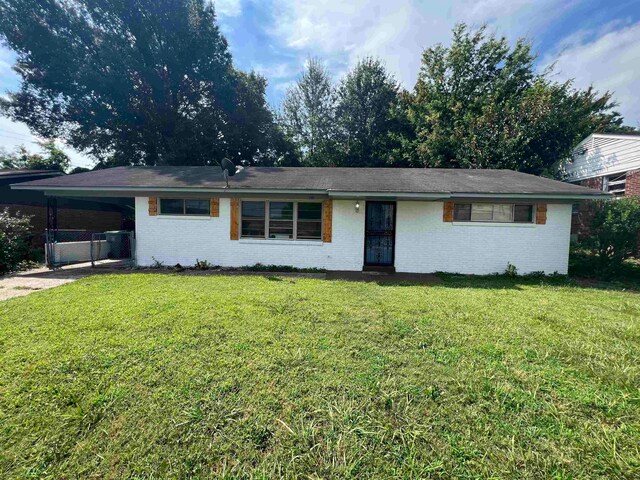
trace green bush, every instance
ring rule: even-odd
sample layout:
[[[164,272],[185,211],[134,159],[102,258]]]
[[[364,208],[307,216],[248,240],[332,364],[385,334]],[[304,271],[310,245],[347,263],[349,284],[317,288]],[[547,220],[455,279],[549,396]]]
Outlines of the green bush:
[[[594,206],[594,215],[591,225],[591,234],[585,244],[597,257],[600,268],[604,270],[614,270],[620,268],[624,261],[637,252],[640,235],[640,199],[630,197],[607,201],[597,201]]]
[[[0,275],[16,270],[22,262],[29,260],[30,255],[29,236],[31,232],[31,225],[30,221],[31,217],[19,214],[19,212],[14,215],[10,214],[9,210],[6,207],[0,214]]]

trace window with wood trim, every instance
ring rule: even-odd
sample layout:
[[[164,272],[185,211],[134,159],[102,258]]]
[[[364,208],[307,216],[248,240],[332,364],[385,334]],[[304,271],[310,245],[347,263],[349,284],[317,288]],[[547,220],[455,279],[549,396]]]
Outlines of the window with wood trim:
[[[453,221],[460,222],[479,222],[502,223],[533,223],[534,219],[534,208],[532,204],[505,204],[501,203],[497,204],[487,203],[455,203],[454,208]]]
[[[210,216],[210,199],[190,199],[168,198],[161,198],[159,202],[160,204],[159,215],[178,215],[201,216]]]
[[[289,201],[253,201],[247,200],[241,202],[241,238],[248,238],[296,240],[322,240],[322,215],[323,211],[321,202]]]

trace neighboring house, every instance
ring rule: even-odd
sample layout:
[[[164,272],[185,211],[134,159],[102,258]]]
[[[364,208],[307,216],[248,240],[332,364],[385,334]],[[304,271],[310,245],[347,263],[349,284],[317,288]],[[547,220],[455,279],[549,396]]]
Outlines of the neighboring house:
[[[20,212],[31,217],[31,223],[35,232],[34,245],[42,245],[44,241],[44,233],[47,227],[47,199],[42,191],[17,190],[11,189],[9,185],[38,180],[58,178],[64,175],[62,172],[47,170],[0,169],[0,211],[7,207],[11,213]],[[127,213],[123,205],[72,198],[57,198],[57,217],[58,228],[70,230],[83,229],[99,231],[114,230],[119,230],[123,222],[123,213]]]
[[[573,151],[571,158],[564,167],[567,181],[589,187],[608,192],[617,197],[624,196],[640,196],[640,135],[614,134],[592,134],[583,140]]]
[[[640,196],[640,135],[622,134],[596,134],[588,135],[574,150],[570,160],[564,164],[564,173],[566,177],[566,181],[610,193],[615,197]],[[592,211],[588,202],[580,202],[574,210],[572,233],[581,238],[588,236],[589,232],[589,226],[592,216]]]
[[[139,265],[148,266],[157,261],[167,265],[192,265],[200,259],[225,267],[239,267],[257,263],[353,271],[375,269],[425,273],[439,271],[473,274],[502,273],[510,262],[521,272],[567,273],[572,203],[582,199],[608,197],[605,192],[507,170],[320,168],[246,168],[229,179],[228,189],[219,167],[118,167],[15,185],[15,189],[44,191],[49,195],[135,197],[136,258]]]

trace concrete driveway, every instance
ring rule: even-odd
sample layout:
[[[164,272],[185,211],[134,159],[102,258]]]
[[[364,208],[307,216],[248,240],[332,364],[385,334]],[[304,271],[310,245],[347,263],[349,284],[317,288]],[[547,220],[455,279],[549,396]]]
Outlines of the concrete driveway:
[[[47,268],[40,268],[17,273],[4,277],[0,277],[0,301],[6,300],[10,298],[27,295],[35,291],[44,290],[75,281],[76,280],[91,275],[95,275],[96,271],[86,264],[83,264],[76,267],[72,266],[66,268],[62,270],[52,271]]]

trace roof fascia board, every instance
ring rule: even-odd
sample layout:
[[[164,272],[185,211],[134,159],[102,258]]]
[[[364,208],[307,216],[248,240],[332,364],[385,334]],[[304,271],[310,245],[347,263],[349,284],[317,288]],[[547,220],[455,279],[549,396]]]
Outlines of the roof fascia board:
[[[335,198],[345,198],[345,199],[366,197],[371,198],[391,198],[414,199],[440,199],[451,198],[451,192],[435,193],[405,192],[378,192],[356,191],[352,192],[329,190],[327,192],[330,197]]]
[[[161,188],[139,187],[60,187],[30,186],[22,184],[12,184],[11,188],[17,190],[29,190],[44,191],[46,195],[91,196],[104,196],[105,193],[110,194],[122,193],[126,196],[147,196],[165,193],[172,194],[180,193],[197,194],[222,194],[230,196],[249,195],[328,195],[334,198],[388,198],[424,200],[471,198],[518,199],[571,200],[579,200],[599,198],[609,198],[610,194],[603,192],[591,194],[527,194],[505,193],[452,193],[448,192],[438,193],[396,192],[350,192],[330,190],[256,189],[218,188],[214,189],[198,188]]]
[[[583,200],[603,198],[610,198],[611,194],[604,192],[599,192],[594,194],[514,194],[484,193],[480,194],[468,193],[461,193],[453,194],[451,198],[483,198],[506,199],[519,199],[552,200]]]

